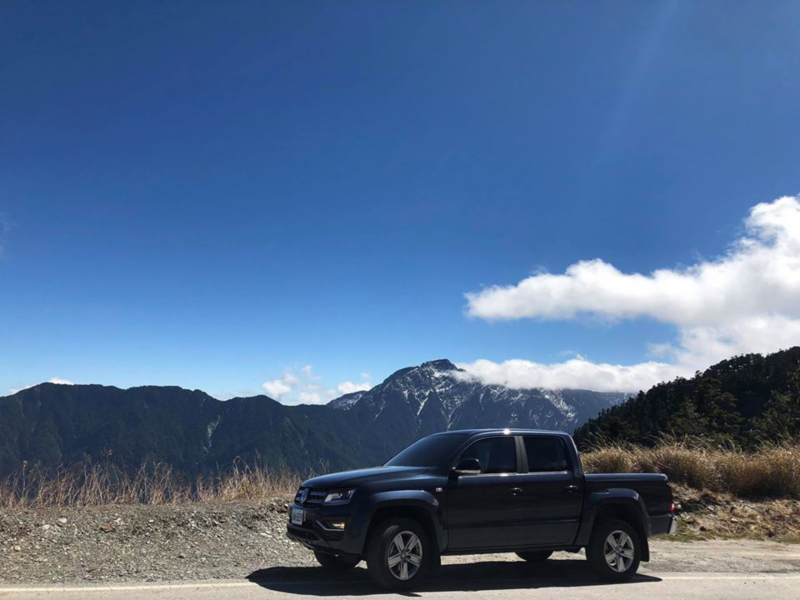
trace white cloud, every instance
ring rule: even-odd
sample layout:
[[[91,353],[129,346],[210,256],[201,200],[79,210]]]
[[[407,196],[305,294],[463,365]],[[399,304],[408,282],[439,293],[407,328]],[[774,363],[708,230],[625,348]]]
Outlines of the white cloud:
[[[359,383],[355,383],[350,381],[345,381],[337,385],[337,391],[342,395],[348,394],[360,391],[367,391],[373,387],[371,383],[367,381]]]
[[[299,392],[298,397],[298,404],[323,404],[329,400],[324,398],[321,394],[314,392]]]
[[[309,364],[297,370],[290,368],[286,369],[283,376],[277,379],[264,382],[262,386],[269,396],[287,405],[304,404],[325,404],[337,396],[356,391],[368,390],[372,387],[367,374],[361,374],[365,381],[358,383],[347,381],[340,383],[334,390],[325,386],[322,378],[313,372],[313,366]]]
[[[284,379],[274,379],[276,380],[267,381],[262,384],[262,387],[267,393],[271,397],[278,400],[292,391],[292,386]]]
[[[299,394],[295,393],[300,389],[304,389],[307,391],[313,391],[321,386],[311,383],[320,379],[312,373],[313,367],[309,364],[301,368],[299,374],[293,369],[289,368],[285,369],[283,376],[280,378],[264,382],[262,386],[269,396],[286,404],[295,404],[299,398]],[[313,395],[307,395],[308,401],[299,400],[300,403],[321,403],[312,401],[315,399]],[[292,394],[292,398],[287,398]]]
[[[690,375],[689,371],[680,366],[656,362],[648,362],[629,366],[601,363],[594,363],[582,357],[578,357],[561,363],[551,364],[544,364],[518,359],[498,363],[487,360],[478,360],[471,363],[460,363],[456,365],[468,371],[466,377],[474,377],[488,384],[496,384],[518,389],[538,388],[553,389],[569,388],[602,391],[635,392],[641,389],[648,389],[655,382],[671,379],[678,375]]]
[[[487,365],[482,360],[467,365],[468,370],[483,378],[500,378],[512,383],[535,382],[536,387],[587,387],[591,389],[609,389],[610,381],[618,381],[622,390],[644,389],[662,380],[691,373],[732,355],[750,352],[770,352],[800,343],[800,198],[784,197],[769,203],[761,203],[752,208],[745,222],[745,233],[723,256],[684,268],[660,269],[649,274],[625,273],[601,259],[582,261],[569,266],[564,274],[537,273],[511,286],[494,286],[479,292],[467,294],[469,315],[488,320],[535,318],[546,320],[571,320],[585,315],[610,321],[647,317],[676,326],[676,343],[651,345],[653,353],[669,362],[649,362],[630,366],[597,364],[582,359],[549,365],[518,361]]]
[[[49,383],[57,384],[62,385],[74,385],[74,382],[73,382],[69,380],[58,378],[50,378]]]

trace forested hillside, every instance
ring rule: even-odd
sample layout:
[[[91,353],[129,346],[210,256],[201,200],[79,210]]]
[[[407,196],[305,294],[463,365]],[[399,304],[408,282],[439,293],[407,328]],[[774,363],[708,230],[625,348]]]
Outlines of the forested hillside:
[[[576,440],[581,448],[607,443],[629,443],[652,445],[665,436],[700,438],[716,444],[732,443],[747,448],[753,448],[765,442],[778,442],[800,438],[800,346],[769,355],[749,354],[723,361],[689,379],[679,378],[670,382],[660,384],[620,405],[603,410],[597,418],[590,420],[575,432]]]

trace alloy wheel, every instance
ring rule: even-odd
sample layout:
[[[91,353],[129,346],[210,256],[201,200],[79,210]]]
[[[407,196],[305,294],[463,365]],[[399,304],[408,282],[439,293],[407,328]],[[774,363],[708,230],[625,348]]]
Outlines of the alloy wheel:
[[[631,566],[634,560],[635,553],[633,541],[629,535],[623,531],[619,530],[614,530],[607,537],[604,544],[604,554],[607,565],[615,572],[622,573],[628,570]]]
[[[408,580],[414,577],[419,570],[422,563],[423,553],[422,544],[418,536],[410,531],[402,531],[395,536],[389,546],[388,552],[387,563],[390,571],[394,577],[402,581]]]

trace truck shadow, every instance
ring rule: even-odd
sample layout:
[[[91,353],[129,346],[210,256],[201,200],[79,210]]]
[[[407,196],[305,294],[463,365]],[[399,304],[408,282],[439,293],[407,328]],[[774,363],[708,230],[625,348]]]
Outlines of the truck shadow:
[[[593,576],[584,560],[552,560],[541,564],[531,564],[519,561],[493,561],[443,565],[440,571],[423,582],[416,591],[481,591],[511,589],[532,589],[586,587],[606,584]],[[255,571],[247,579],[265,588],[283,593],[310,596],[368,595],[386,593],[371,582],[362,562],[359,567],[347,573],[332,573],[319,567],[273,567]],[[662,581],[656,577],[638,574],[625,586]],[[413,596],[414,592],[405,594]]]

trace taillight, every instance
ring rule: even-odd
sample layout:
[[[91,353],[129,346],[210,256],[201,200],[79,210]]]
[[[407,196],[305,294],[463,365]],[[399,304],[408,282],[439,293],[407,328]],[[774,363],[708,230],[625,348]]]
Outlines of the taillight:
[[[676,508],[675,501],[671,502],[669,511],[670,513],[674,513]]]

